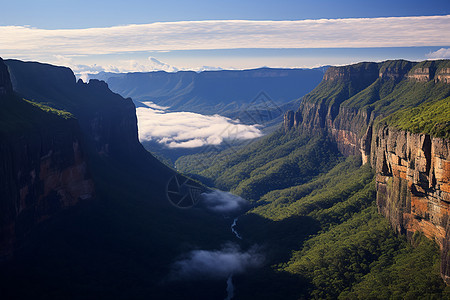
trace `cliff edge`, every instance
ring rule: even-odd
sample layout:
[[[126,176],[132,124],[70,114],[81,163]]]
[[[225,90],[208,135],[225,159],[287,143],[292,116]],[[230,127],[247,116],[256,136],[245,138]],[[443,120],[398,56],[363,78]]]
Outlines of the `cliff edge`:
[[[446,283],[450,285],[450,226],[448,220],[450,212],[450,102],[450,60],[426,61],[417,63],[401,60],[378,63],[364,63],[341,67],[330,67],[318,87],[304,97],[299,109],[295,112],[289,111],[284,115],[283,129],[287,131],[296,130],[312,134],[319,132],[327,134],[337,145],[343,155],[361,155],[363,163],[370,163],[376,172],[377,205],[380,213],[387,217],[396,231],[411,237],[414,232],[421,231],[429,238],[435,240],[441,249],[441,274]]]
[[[9,72],[4,62],[0,59],[0,179],[0,207],[2,212],[0,222],[0,258],[5,258],[11,255],[15,247],[16,242],[22,238],[37,224],[64,209],[75,205],[81,201],[91,199],[95,193],[94,186],[88,167],[86,153],[82,146],[81,130],[76,119],[68,113],[22,99],[13,93]]]

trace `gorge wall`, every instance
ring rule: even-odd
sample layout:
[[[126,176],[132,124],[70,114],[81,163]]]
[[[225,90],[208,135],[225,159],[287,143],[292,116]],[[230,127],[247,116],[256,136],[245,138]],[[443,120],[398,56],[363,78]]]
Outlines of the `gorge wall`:
[[[429,100],[422,95],[430,95],[439,91],[439,97],[449,97],[450,69],[447,61],[416,63],[403,61],[392,61],[378,64],[368,63],[342,67],[332,67],[327,71],[321,84],[304,98],[298,111],[289,111],[284,115],[284,131],[297,130],[312,133],[323,132],[336,142],[340,151],[345,155],[361,155],[364,163],[370,163],[376,172],[377,205],[379,212],[387,218],[397,232],[406,234],[410,238],[416,230],[423,232],[425,236],[436,241],[441,250],[441,274],[446,283],[450,285],[450,223],[448,219],[450,212],[450,141],[444,138],[434,137],[428,134],[410,132],[398,129],[380,122],[382,118],[404,107],[412,107]],[[416,98],[424,97],[416,101],[408,92],[412,90],[422,90]]]
[[[154,199],[163,199],[162,204],[170,206],[166,199],[159,196],[163,194],[167,182],[175,173],[143,148],[138,139],[137,117],[134,104],[130,98],[124,98],[110,90],[105,82],[92,79],[88,84],[76,79],[72,71],[68,68],[33,62],[0,59],[0,212],[0,259],[8,257],[35,226],[42,221],[56,215],[62,210],[89,199],[107,202],[110,194],[105,195],[105,176],[109,180],[112,173],[129,181],[135,176],[145,182],[146,189],[151,190]]]
[[[377,205],[379,210],[390,222],[396,231],[405,234],[410,238],[416,230],[423,232],[425,236],[436,241],[441,250],[441,274],[446,283],[450,283],[450,261],[449,257],[450,235],[449,218],[450,212],[450,140],[432,137],[426,134],[418,134],[394,129],[387,126],[381,126],[374,135],[373,148],[371,154],[371,162],[376,172]]]
[[[81,80],[77,80],[71,69],[63,67],[33,62],[26,62],[15,60],[5,60],[10,72],[14,91],[27,99],[46,104],[72,113],[78,121],[83,139],[91,159],[101,158],[113,162],[118,162],[131,168],[148,170],[148,163],[159,176],[152,176],[151,181],[160,181],[164,183],[167,178],[173,175],[172,171],[143,148],[138,139],[137,119],[135,106],[130,98],[124,98],[120,95],[111,91],[105,82],[93,79],[86,83]]]
[[[24,236],[38,223],[66,208],[74,205],[83,200],[91,199],[94,194],[94,185],[88,170],[86,156],[81,144],[81,133],[77,120],[73,118],[64,118],[50,112],[46,112],[14,95],[8,69],[0,58],[0,106],[2,110],[0,136],[0,208],[2,212],[0,222],[0,258],[5,258],[11,256],[17,240]]]

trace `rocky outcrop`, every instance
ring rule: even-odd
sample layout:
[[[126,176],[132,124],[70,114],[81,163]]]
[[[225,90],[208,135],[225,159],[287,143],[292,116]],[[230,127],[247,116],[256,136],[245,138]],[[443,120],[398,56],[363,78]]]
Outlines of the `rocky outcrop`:
[[[443,68],[437,72],[435,79],[436,82],[443,82],[449,84],[450,82],[450,67],[446,67],[448,68]]]
[[[411,80],[421,82],[429,82],[432,77],[432,69],[429,67],[419,67],[410,72],[407,76],[409,80]]]
[[[332,114],[331,107],[327,109],[326,105],[320,105],[308,103],[302,103],[302,110],[297,112],[289,111],[284,114],[283,128],[286,132],[293,128],[312,133],[319,133],[317,132],[327,133],[336,141],[339,151],[345,155],[355,155],[362,154],[365,163],[370,153],[370,149],[371,137],[371,125],[372,117],[370,111],[364,110],[357,110],[344,107],[339,107],[338,117],[333,119],[331,116]]]
[[[378,68],[376,63],[362,63],[357,65],[352,66],[332,67],[328,68],[325,74],[323,79],[326,81],[347,80],[361,81],[372,80],[378,77]]]
[[[402,60],[379,63],[360,63],[355,65],[339,67],[332,67],[328,68],[320,85],[312,92],[304,98],[297,112],[285,112],[283,127],[285,131],[294,129],[311,133],[324,132],[330,135],[336,142],[339,150],[345,155],[354,155],[361,154],[364,162],[368,162],[372,137],[368,132],[374,121],[381,113],[372,106],[356,107],[351,104],[343,103],[372,85],[390,81],[395,84],[404,79],[415,82],[428,82],[433,80],[437,82],[450,83],[450,68],[446,67],[449,61],[429,61],[418,63],[414,63]],[[315,90],[322,91],[329,90],[328,94],[319,92],[315,95]]]
[[[442,138],[434,138],[424,134],[416,134],[383,126],[375,132],[371,158],[372,165],[376,171],[377,206],[380,213],[387,217],[392,225],[399,233],[403,233],[410,237],[417,231],[423,232],[425,236],[436,241],[442,252],[441,274],[446,282],[450,284],[450,260],[447,252],[450,247],[450,235],[448,218],[450,213],[450,141]]]
[[[140,159],[146,160],[151,159],[156,164],[158,160],[149,158],[148,152],[143,149],[138,139],[137,119],[134,104],[130,98],[125,99],[119,95],[112,92],[104,81],[92,80],[85,84],[82,80],[77,81],[72,71],[68,68],[32,62],[25,62],[14,60],[6,60],[12,79],[14,90],[26,98],[39,102],[46,103],[52,106],[72,113],[78,121],[84,141],[91,155],[98,155],[128,162]]]

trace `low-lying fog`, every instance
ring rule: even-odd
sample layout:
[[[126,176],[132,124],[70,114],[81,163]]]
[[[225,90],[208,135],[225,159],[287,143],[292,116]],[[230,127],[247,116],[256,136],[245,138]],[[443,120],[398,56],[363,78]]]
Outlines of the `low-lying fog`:
[[[161,144],[170,148],[192,148],[201,147],[207,145],[219,145],[225,140],[229,140],[233,141],[257,138],[263,135],[259,125],[246,125],[242,124],[238,121],[219,115],[205,115],[189,112],[173,112],[167,111],[167,107],[162,107],[157,105],[152,102],[142,102],[148,107],[137,107],[136,111],[138,120],[139,136],[140,141],[156,141]]]

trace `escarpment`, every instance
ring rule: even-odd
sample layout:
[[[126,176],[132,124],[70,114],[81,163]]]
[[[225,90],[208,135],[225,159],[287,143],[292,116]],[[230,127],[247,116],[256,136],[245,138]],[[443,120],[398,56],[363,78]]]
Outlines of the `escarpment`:
[[[99,157],[103,160],[119,161],[123,164],[133,168],[145,170],[149,163],[160,176],[154,176],[153,180],[164,182],[174,173],[146,151],[138,140],[137,118],[134,104],[130,98],[124,98],[118,94],[112,92],[104,81],[96,80],[90,80],[88,84],[80,80],[76,81],[75,74],[68,68],[32,62],[25,62],[14,60],[5,61],[11,73],[14,90],[26,98],[71,112],[79,122],[82,135],[92,159]]]
[[[100,195],[97,182],[111,169],[125,176],[138,173],[154,191],[160,193],[174,172],[159,161],[144,149],[138,140],[137,121],[134,104],[131,99],[126,99],[112,92],[103,81],[93,80],[88,83],[77,81],[72,71],[67,68],[38,63],[9,60],[0,63],[0,165],[0,257],[8,257],[33,228],[42,221],[56,215],[64,209],[89,199],[105,200],[109,196]]]
[[[14,95],[8,71],[4,63],[0,60],[0,89],[3,93],[0,97],[0,179],[0,206],[1,210],[0,229],[0,258],[4,259],[11,255],[17,241],[27,234],[35,225],[64,209],[73,206],[83,200],[91,199],[95,193],[93,181],[89,173],[85,151],[82,146],[81,132],[77,120],[67,114],[62,116],[56,111],[48,111],[48,107],[42,108],[32,104]]]
[[[330,67],[325,74],[322,82],[310,93],[304,97],[299,109],[295,112],[286,112],[283,125],[285,132],[294,129],[310,132],[323,132],[329,134],[336,142],[340,151],[345,155],[362,155],[365,163],[370,152],[367,145],[371,143],[372,136],[367,134],[376,119],[384,117],[402,108],[413,107],[423,102],[444,98],[450,94],[449,78],[450,74],[449,60],[415,63],[399,60],[380,63],[360,63],[355,65],[340,67]]]
[[[410,237],[417,231],[423,232],[425,236],[436,241],[442,252],[441,273],[446,283],[450,283],[450,261],[448,257],[448,251],[450,244],[450,233],[448,219],[450,212],[450,141],[446,139],[433,137],[427,134],[418,134],[396,129],[386,126],[381,126],[374,135],[374,140],[372,144],[371,162],[376,172],[377,205],[380,213],[387,217],[395,230]]]
[[[286,112],[283,127],[285,131],[295,130],[313,134],[319,132],[326,134],[335,142],[343,155],[361,155],[363,163],[370,163],[376,174],[377,204],[379,212],[387,218],[397,232],[407,234],[410,238],[414,232],[421,231],[429,238],[435,240],[441,249],[441,274],[446,283],[450,284],[450,227],[448,219],[450,208],[450,141],[446,138],[430,134],[443,131],[435,128],[448,128],[449,122],[438,111],[433,115],[428,107],[415,111],[406,117],[396,119],[405,129],[383,120],[395,113],[419,107],[428,103],[440,103],[439,101],[450,96],[450,60],[414,63],[400,60],[380,63],[363,63],[351,66],[329,68],[319,86],[304,98],[297,112]],[[420,131],[430,127],[421,124],[434,116],[440,123],[432,124],[430,133]],[[415,124],[407,126],[420,111],[424,112],[424,117]],[[448,105],[448,101],[441,105]]]

